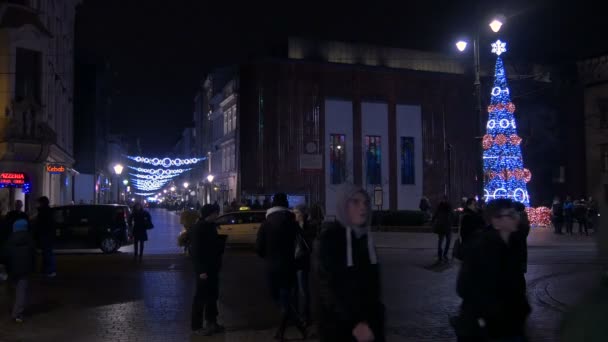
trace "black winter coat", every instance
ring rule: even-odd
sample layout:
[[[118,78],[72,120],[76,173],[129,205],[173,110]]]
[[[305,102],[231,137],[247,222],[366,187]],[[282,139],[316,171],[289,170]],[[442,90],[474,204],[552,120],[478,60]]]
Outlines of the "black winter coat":
[[[147,241],[148,239],[147,230],[152,223],[151,216],[148,212],[144,210],[134,211],[129,219],[129,223],[133,228],[133,234],[134,240],[139,241]]]
[[[475,325],[480,318],[486,322],[487,333],[490,338],[503,338],[523,335],[525,321],[531,310],[526,295],[526,284],[519,257],[519,250],[512,243],[506,244],[495,229],[489,228],[478,235],[469,248],[465,249],[464,260],[459,273],[457,284],[457,292],[462,299],[461,316],[463,320]]]
[[[295,272],[295,249],[296,235],[299,229],[301,229],[295,219],[295,215],[287,209],[272,208],[269,215],[267,215],[266,219],[261,225],[258,231],[256,245],[256,251],[258,255],[266,260],[268,271],[272,273],[281,273],[289,277],[291,272]]]
[[[461,238],[463,244],[468,244],[475,235],[483,230],[485,226],[485,222],[482,215],[468,208],[465,208],[463,214],[461,222],[460,233]]]
[[[318,259],[320,310],[321,314],[319,330],[321,341],[353,341],[352,331],[359,322],[367,322],[372,330],[378,342],[384,341],[384,307],[381,301],[381,292],[379,266],[370,263],[367,247],[367,235],[358,239],[352,234],[353,264],[352,268],[347,266],[347,251],[346,229],[339,223],[325,223],[319,239],[318,250],[314,253]]]
[[[299,230],[300,235],[304,240],[311,251],[308,255],[296,260],[296,269],[299,270],[309,271],[311,267],[311,255],[315,239],[317,235],[318,228],[308,221],[305,221],[303,227],[300,227],[300,232]]]
[[[200,220],[189,230],[191,244],[190,247],[190,253],[195,273],[199,275],[203,273],[212,274],[216,274],[220,271],[225,239],[221,238],[220,237],[217,232],[217,224]]]
[[[17,279],[27,276],[34,271],[35,263],[35,244],[31,232],[26,231],[24,232],[16,232],[11,235],[5,245],[6,260],[7,272],[10,277]]]
[[[41,248],[52,248],[55,240],[55,225],[53,215],[51,208],[47,207],[42,207],[38,209],[38,214],[36,218],[34,226],[35,230],[35,235]]]

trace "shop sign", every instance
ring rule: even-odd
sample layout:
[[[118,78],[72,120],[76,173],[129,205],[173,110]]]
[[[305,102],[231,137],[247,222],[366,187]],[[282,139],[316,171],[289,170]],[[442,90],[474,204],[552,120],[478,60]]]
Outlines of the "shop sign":
[[[0,184],[6,186],[11,186],[9,185],[18,186],[24,186],[26,177],[25,173],[9,172],[5,172],[7,173],[0,173]]]
[[[66,170],[64,166],[63,165],[53,164],[47,164],[46,166],[46,170],[48,173],[55,174],[60,174],[65,172]]]

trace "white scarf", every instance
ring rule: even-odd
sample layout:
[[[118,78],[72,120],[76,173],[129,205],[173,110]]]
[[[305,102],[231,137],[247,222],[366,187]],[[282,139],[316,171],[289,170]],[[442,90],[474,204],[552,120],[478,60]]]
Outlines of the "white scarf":
[[[367,227],[363,228],[356,228],[346,227],[346,239],[347,247],[346,245],[347,255],[347,267],[351,267],[354,266],[352,248],[352,231],[359,238],[364,235],[367,235],[367,247],[369,255],[369,259],[371,264],[377,264],[377,257],[376,253],[375,246],[372,235]]]

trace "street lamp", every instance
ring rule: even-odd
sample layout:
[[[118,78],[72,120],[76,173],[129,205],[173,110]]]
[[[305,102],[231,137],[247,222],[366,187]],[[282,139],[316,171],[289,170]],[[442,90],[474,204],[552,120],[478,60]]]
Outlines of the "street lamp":
[[[210,175],[207,176],[207,179],[209,183],[212,183],[214,179],[214,176],[210,174]]]
[[[457,49],[461,52],[463,52],[466,48],[468,44],[466,41],[461,40],[456,43],[456,45]]]
[[[188,182],[184,182],[183,185],[185,189],[188,189],[189,185],[189,183]]]
[[[477,125],[477,132],[476,136],[479,140],[484,135],[484,127],[482,119],[482,103],[481,96],[480,67],[479,44],[479,30],[477,30],[473,41],[474,75],[475,78],[474,83],[474,90]],[[478,185],[477,194],[483,194],[483,182],[484,178],[483,171],[483,160],[481,156],[483,152],[481,141],[479,141],[477,155],[479,156],[479,160],[477,164],[476,170]],[[500,15],[493,19],[489,25],[493,32],[498,33],[505,21],[504,16]],[[468,45],[467,41],[461,40],[456,43],[457,49],[461,52],[465,51]]]
[[[165,190],[164,188],[163,193],[165,193],[166,195],[167,192],[166,188]]]
[[[176,189],[175,186],[173,186],[169,189],[173,192],[175,192]]]
[[[117,189],[117,203],[120,203],[120,182],[118,182],[118,179],[120,175],[121,175],[124,168],[121,164],[115,164],[113,168],[117,178],[117,183],[116,181]]]
[[[126,178],[124,181],[123,179],[123,183],[126,187],[129,183],[129,182]]]

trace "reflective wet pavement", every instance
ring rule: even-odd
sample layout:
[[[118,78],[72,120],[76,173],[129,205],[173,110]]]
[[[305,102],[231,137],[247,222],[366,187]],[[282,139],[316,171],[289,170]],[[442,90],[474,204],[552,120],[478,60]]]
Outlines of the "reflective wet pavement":
[[[32,280],[32,306],[24,325],[15,325],[10,321],[6,310],[0,312],[0,341],[253,341],[270,341],[277,318],[277,312],[268,298],[263,265],[250,249],[227,248],[221,282],[220,321],[226,325],[228,333],[212,337],[190,338],[189,317],[193,278],[189,262],[175,244],[180,228],[178,215],[162,210],[153,210],[152,214],[156,228],[150,232],[150,240],[145,250],[149,253],[141,264],[134,262],[128,248],[116,255],[103,255],[96,253],[61,254],[58,259],[59,273],[56,279],[45,279],[36,275]],[[454,290],[457,265],[437,269],[428,267],[434,256],[434,235],[392,233],[379,235],[377,239],[383,264],[383,286],[387,309],[389,341],[454,341],[453,333],[447,322],[448,316],[456,312],[459,302]],[[527,275],[530,297],[534,310],[529,322],[531,341],[553,341],[563,310],[576,301],[584,290],[591,285],[599,267],[594,260],[594,249],[590,238],[558,242],[549,236],[544,244],[542,235],[538,244],[530,249],[530,267]],[[0,291],[0,306],[4,308],[8,305],[4,291]]]

